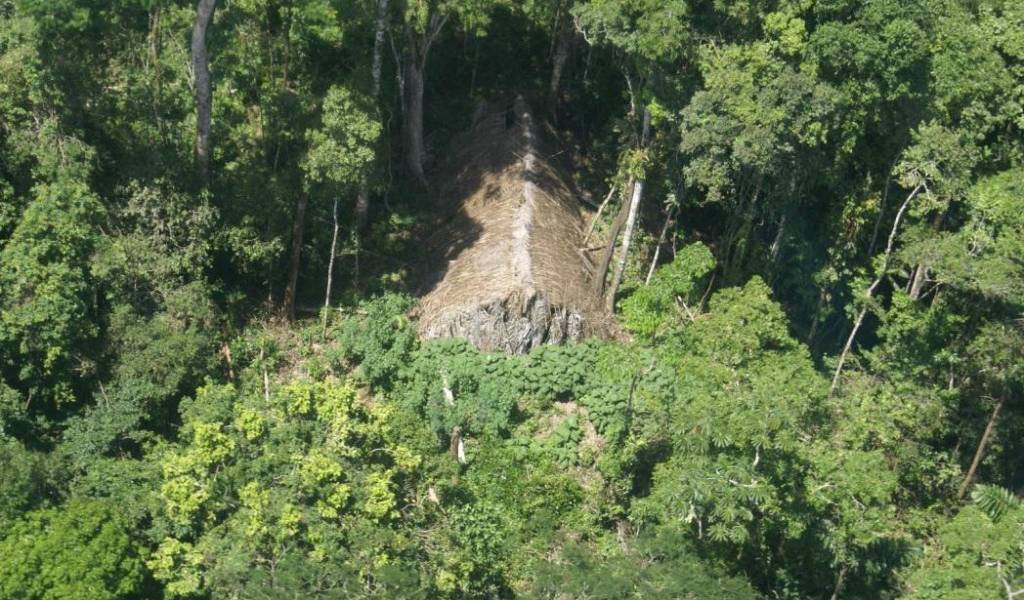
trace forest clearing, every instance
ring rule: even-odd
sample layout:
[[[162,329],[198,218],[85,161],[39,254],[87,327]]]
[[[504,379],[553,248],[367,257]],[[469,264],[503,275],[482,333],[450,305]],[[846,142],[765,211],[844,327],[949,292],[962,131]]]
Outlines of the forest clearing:
[[[1024,1],[985,0],[0,0],[0,600],[441,599],[1024,600]]]

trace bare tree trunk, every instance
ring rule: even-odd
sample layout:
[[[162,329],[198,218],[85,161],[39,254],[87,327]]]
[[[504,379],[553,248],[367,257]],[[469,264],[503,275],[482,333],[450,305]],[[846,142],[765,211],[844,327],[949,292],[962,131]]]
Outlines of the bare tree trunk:
[[[975,476],[985,451],[995,427],[998,417],[1005,402],[1005,396],[998,401],[991,414],[977,448],[967,474],[958,491],[957,499],[962,500]]]
[[[925,282],[927,278],[928,267],[925,263],[920,263],[916,267],[909,291],[909,295],[912,300],[919,300]]]
[[[599,296],[603,294],[604,290],[605,282],[615,250],[618,237],[625,223],[628,213],[629,205],[624,203],[621,207],[616,217],[611,226],[606,246],[602,253],[601,259],[594,276],[593,283],[595,294]],[[630,189],[636,184],[632,182],[629,185]]]
[[[161,28],[161,22],[162,8],[158,5],[151,8],[150,19],[149,44],[150,53],[149,58],[150,64],[146,67],[152,78],[152,101],[153,121],[157,128],[158,136],[161,141],[165,140],[165,129],[164,120],[161,116],[161,101],[163,97],[161,70],[159,66],[162,43]],[[154,144],[152,148],[154,155],[154,162],[159,162],[161,159],[158,145]]]
[[[269,375],[266,367],[266,363],[264,363],[265,351],[261,346],[259,356],[259,361],[262,371],[264,394],[264,398],[266,402],[269,402],[270,397],[269,382]]]
[[[626,83],[630,101],[629,116],[631,120],[636,117],[637,109],[637,98],[633,83],[632,78],[628,69],[624,69],[623,75]]]
[[[920,299],[924,285],[927,281],[929,267],[925,262],[917,263],[909,289],[909,295],[912,300],[916,300]],[[940,210],[933,218],[931,224],[933,230],[937,236],[945,216],[945,212]]]
[[[370,69],[370,74],[373,80],[372,86],[369,93],[376,99],[381,92],[381,70],[384,60],[384,37],[387,32],[387,15],[389,0],[377,0],[377,23],[374,34],[374,56],[372,65]]]
[[[606,303],[607,310],[612,311],[614,307],[614,300],[621,282],[632,238],[633,231],[645,183],[642,178],[635,182],[624,227],[623,241],[611,284],[607,290]]]
[[[457,425],[453,427],[451,434],[450,447],[450,452],[452,456],[458,463],[463,465],[466,464],[466,460],[462,430],[460,426]]]
[[[763,187],[763,176],[759,176],[752,196],[744,204],[742,221],[736,227],[731,234],[727,248],[727,258],[724,262],[723,272],[727,277],[740,271],[753,244],[750,243],[754,228],[755,213],[758,199]]]
[[[815,339],[821,318],[821,314],[824,306],[827,295],[828,284],[824,283],[819,291],[818,299],[814,313],[812,324],[805,343],[808,347],[812,347]]]
[[[291,253],[290,260],[288,282],[284,296],[284,314],[289,320],[293,320],[295,316],[295,304],[303,238],[305,215],[308,203],[308,197],[305,192],[301,192],[297,204],[295,218],[293,224]]]
[[[624,230],[622,249],[620,255],[606,299],[607,310],[612,311],[614,307],[615,298],[622,279],[630,247],[638,213],[644,190],[645,182],[642,178],[637,180],[634,186]],[[645,108],[643,116],[643,122],[641,140],[641,147],[645,147],[650,129],[651,115],[649,109]]]
[[[389,0],[378,0],[377,6],[378,10],[376,19],[371,71],[372,82],[371,93],[372,100],[376,103],[380,92],[382,71],[382,55],[387,23]],[[357,195],[354,213],[355,226],[357,230],[362,228],[366,222],[369,209],[369,186],[365,176],[360,185]]]
[[[197,127],[195,153],[201,176],[207,178],[209,161],[212,100],[212,92],[206,36],[209,25],[212,21],[216,5],[216,0],[198,0],[196,18],[192,34],[191,47],[195,84],[197,119]]]
[[[589,85],[590,82],[589,77],[589,70],[591,65],[592,59],[592,55],[593,45],[589,44],[587,46],[587,53],[582,80],[585,85]]]
[[[228,368],[228,372],[229,380],[234,381],[235,379],[235,373],[233,367],[233,361],[232,354],[230,348],[230,343],[224,342],[221,348],[221,354],[223,355]]]
[[[777,233],[770,248],[770,259],[773,263],[777,262],[785,235],[786,221],[786,215],[783,214],[779,223]]]
[[[479,62],[480,49],[481,43],[478,37],[474,34],[472,36],[474,48],[474,53],[471,71],[469,90],[469,97],[473,98],[475,91]]]
[[[371,69],[372,83],[371,94],[375,100],[380,92],[382,72],[382,60],[383,46],[387,28],[387,22],[389,6],[389,0],[378,0],[378,9],[375,26],[375,33]]]
[[[448,18],[435,13],[430,16],[425,31],[419,35],[415,34],[410,26],[406,24],[406,32],[409,48],[410,56],[406,63],[405,85],[406,89],[405,108],[403,115],[405,120],[406,156],[410,170],[419,183],[425,186],[427,183],[424,172],[425,151],[423,137],[423,101],[426,65],[432,43],[443,28]]]
[[[405,73],[404,62],[400,53],[394,42],[394,37],[389,28],[387,35],[393,58],[395,65],[395,72],[396,94],[398,109],[404,124],[405,85],[404,74]]]
[[[658,263],[661,247],[665,242],[669,226],[675,213],[675,205],[669,209],[655,248],[654,255],[645,280],[645,285],[649,285],[651,279]]]
[[[820,289],[812,323],[805,343],[810,347],[814,345],[822,317],[821,318],[831,285],[825,282]],[[874,252],[888,200],[891,178],[887,178],[877,216],[873,227],[872,236],[867,253],[868,256],[872,256]],[[891,166],[895,168],[895,163]]]
[[[424,86],[423,73],[417,65],[415,60],[409,60],[406,66],[406,88],[407,94],[405,116],[406,124],[405,128],[407,164],[412,174],[420,184],[426,185],[426,181],[423,166],[425,152],[423,138],[423,94]]]
[[[833,593],[830,597],[830,600],[838,600],[842,592],[847,574],[849,569],[849,565],[843,565],[843,566],[837,576],[837,578]]]
[[[583,240],[582,245],[585,246],[593,232],[595,227],[603,212],[616,190],[616,186],[612,185],[608,193],[592,219],[587,232]]]
[[[887,177],[879,208],[879,212],[874,225],[870,244],[868,250],[868,256],[873,255],[880,230],[880,226],[888,203],[888,198],[892,177]],[[890,167],[889,172],[891,173],[897,163],[894,161]]]
[[[866,292],[865,299],[869,301],[885,276],[901,220],[911,201],[923,187],[923,184],[919,184],[909,194],[900,208],[896,216],[889,236],[882,263],[874,280]],[[841,353],[830,387],[829,398],[833,395],[838,383],[846,359],[868,310],[867,303],[859,312],[855,320],[854,325]]]
[[[549,85],[549,103],[553,113],[557,106],[559,97],[560,85],[564,71],[571,49],[573,38],[573,29],[570,27],[563,27],[559,22],[558,26],[559,30],[557,34],[558,40],[555,52],[553,58],[552,70]]]

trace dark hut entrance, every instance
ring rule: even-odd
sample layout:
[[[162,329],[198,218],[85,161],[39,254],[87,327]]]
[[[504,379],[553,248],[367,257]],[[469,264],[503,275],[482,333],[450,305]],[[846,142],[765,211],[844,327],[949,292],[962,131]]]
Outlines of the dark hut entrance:
[[[580,250],[583,222],[579,206],[567,182],[549,159],[540,128],[521,97],[507,110],[493,110],[479,115],[474,128],[455,139],[437,210],[443,216],[427,242],[427,277],[419,309],[419,332],[424,338],[463,337],[481,349],[522,353],[541,344],[562,343],[604,333],[608,321],[589,282],[594,267]]]

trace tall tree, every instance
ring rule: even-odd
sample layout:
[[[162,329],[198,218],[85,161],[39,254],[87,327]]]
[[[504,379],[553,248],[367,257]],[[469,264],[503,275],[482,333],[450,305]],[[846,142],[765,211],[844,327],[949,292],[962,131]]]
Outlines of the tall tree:
[[[198,0],[195,21],[192,33],[191,48],[193,72],[195,84],[196,112],[196,130],[195,155],[202,177],[207,178],[210,154],[210,138],[212,102],[212,87],[209,66],[209,57],[207,45],[207,31],[212,22],[217,0]]]
[[[371,68],[371,98],[376,104],[380,92],[382,71],[382,62],[383,46],[387,33],[389,9],[389,0],[377,0],[377,10],[374,29],[374,37]],[[369,182],[364,178],[359,187],[354,211],[356,228],[360,228],[365,224],[369,209]]]
[[[87,598],[97,600],[119,600],[138,597],[144,592],[145,572],[141,549],[132,538],[128,523],[113,501],[91,501],[75,500],[66,505],[30,512],[14,524],[8,536],[0,542],[4,564],[0,572],[0,595],[35,600],[46,600],[58,598]]]
[[[422,185],[427,184],[424,168],[425,154],[423,113],[424,90],[427,62],[432,47],[451,15],[445,12],[431,2],[418,2],[407,6],[403,27],[408,55],[404,65],[404,93],[403,128],[407,166],[415,179]]]
[[[946,210],[952,201],[960,197],[965,191],[976,159],[973,146],[965,142],[959,133],[932,123],[921,126],[914,134],[914,144],[907,149],[896,171],[904,187],[911,190],[897,212],[875,277],[863,295],[863,304],[858,311],[839,357],[833,376],[830,393],[834,392],[838,386],[844,365],[869,310],[873,304],[873,298],[893,264],[892,258],[901,222],[908,212],[921,216]],[[910,205],[920,194],[926,199],[915,209]]]
[[[303,189],[299,194],[292,226],[288,270],[288,277],[282,301],[282,308],[284,316],[289,320],[295,320],[295,309],[301,260],[306,214],[309,203],[309,195],[307,190]]]
[[[628,202],[622,206],[613,224],[599,267],[595,273],[594,286],[599,292],[605,289],[605,280],[619,235],[623,232],[623,242],[611,285],[607,290],[606,303],[611,310],[622,278],[647,181],[643,172],[648,160],[647,154],[652,116],[650,103],[655,101],[655,80],[673,69],[679,69],[691,40],[686,6],[682,3],[667,3],[631,2],[627,0],[595,0],[576,4],[570,8],[574,25],[588,44],[608,46],[617,50],[620,57],[617,65],[627,84],[629,132],[625,138],[625,147],[620,153],[620,169],[629,172]],[[557,86],[552,73],[551,92]]]
[[[405,53],[404,64],[397,65],[403,74],[400,84],[403,92],[403,131],[406,162],[412,177],[422,185],[428,184],[424,170],[426,155],[424,141],[424,97],[428,60],[431,50],[449,21],[457,20],[463,29],[477,36],[482,36],[490,23],[491,14],[496,6],[507,4],[507,0],[484,0],[476,1],[454,0],[405,0],[402,16],[402,27],[405,40]]]
[[[333,203],[332,215],[334,219],[326,282],[325,307],[329,307],[330,301],[339,224],[337,218],[339,197],[358,188],[360,193],[365,189],[367,173],[375,158],[374,146],[381,132],[381,124],[375,119],[374,99],[357,94],[342,86],[334,86],[328,92],[322,107],[322,127],[307,133],[307,140],[310,146],[302,165],[307,179],[306,185],[315,191],[324,193]]]

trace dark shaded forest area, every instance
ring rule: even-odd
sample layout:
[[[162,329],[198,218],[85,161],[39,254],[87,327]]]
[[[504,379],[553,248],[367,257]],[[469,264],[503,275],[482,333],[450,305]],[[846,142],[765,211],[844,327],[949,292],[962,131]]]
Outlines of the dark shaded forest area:
[[[1024,600],[1024,2],[1005,0],[0,0],[0,599],[552,598]],[[446,230],[436,209],[452,186],[461,135],[496,110],[518,120],[520,97],[550,138],[542,160],[556,166],[580,211],[582,246],[595,303],[615,320],[611,334],[515,354],[482,351],[460,338],[419,339],[417,305],[431,234]]]

